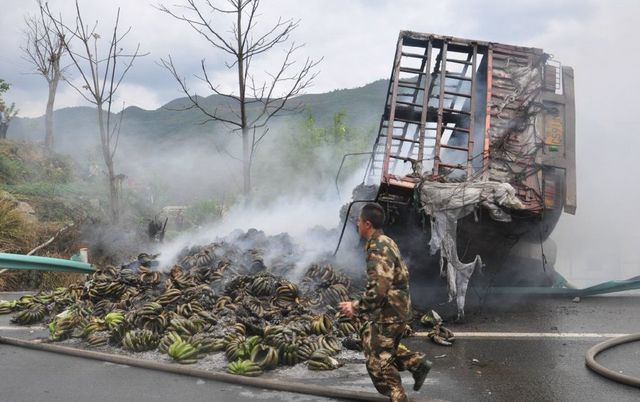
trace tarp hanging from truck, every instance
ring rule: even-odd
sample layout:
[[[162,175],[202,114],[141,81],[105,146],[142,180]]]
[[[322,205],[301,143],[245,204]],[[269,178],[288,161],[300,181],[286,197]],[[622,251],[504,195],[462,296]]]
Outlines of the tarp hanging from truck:
[[[447,278],[450,302],[455,299],[459,318],[463,317],[467,287],[471,276],[477,267],[482,267],[481,257],[477,254],[472,262],[464,263],[459,260],[456,241],[457,225],[458,220],[474,212],[477,207],[482,206],[488,209],[492,218],[499,221],[507,222],[511,220],[510,215],[502,208],[521,209],[525,207],[517,196],[514,188],[509,183],[489,182],[444,183],[425,181],[420,186],[420,199],[423,211],[431,218],[431,238],[429,244],[432,255],[440,250],[440,272],[442,276]]]

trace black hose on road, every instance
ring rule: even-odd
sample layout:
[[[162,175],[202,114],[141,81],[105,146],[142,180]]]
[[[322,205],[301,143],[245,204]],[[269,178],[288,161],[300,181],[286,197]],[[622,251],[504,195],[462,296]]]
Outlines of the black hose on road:
[[[622,374],[607,368],[598,363],[595,358],[598,354],[604,351],[620,345],[637,341],[640,341],[640,333],[636,333],[608,340],[598,344],[589,349],[587,352],[585,360],[586,366],[593,371],[605,377],[614,381],[636,387],[640,387],[640,378],[630,376]]]
[[[297,382],[246,377],[218,372],[213,372],[166,363],[135,359],[130,357],[80,349],[32,341],[0,336],[0,342],[9,345],[85,358],[142,368],[162,371],[229,383],[273,390],[290,392],[313,395],[329,398],[363,401],[382,402],[389,399],[381,395],[367,392],[350,391],[331,387]]]

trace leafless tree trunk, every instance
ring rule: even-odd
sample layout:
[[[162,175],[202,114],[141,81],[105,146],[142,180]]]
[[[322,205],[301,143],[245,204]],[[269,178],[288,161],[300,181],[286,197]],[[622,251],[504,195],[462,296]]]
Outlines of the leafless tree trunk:
[[[119,86],[136,58],[143,55],[139,53],[139,43],[133,53],[125,53],[122,47],[122,42],[132,28],[128,28],[124,33],[118,33],[120,12],[119,7],[110,40],[104,48],[99,47],[101,36],[96,32],[97,22],[91,27],[85,25],[80,8],[76,0],[75,26],[66,25],[60,17],[54,16],[46,4],[44,13],[49,17],[57,34],[64,38],[69,38],[64,41],[64,47],[80,77],[81,85],[77,85],[65,76],[65,81],[90,103],[96,104],[101,147],[103,156],[107,170],[109,190],[110,212],[113,222],[117,222],[120,214],[119,195],[119,181],[122,176],[115,174],[114,159],[117,149],[122,119],[122,111],[119,123],[111,124],[113,100]],[[77,49],[71,46],[72,42],[78,45]]]
[[[278,19],[278,22],[261,31],[258,26],[260,0],[228,0],[224,1],[206,0],[184,0],[182,4],[169,7],[159,4],[158,9],[186,23],[209,42],[213,48],[226,53],[232,62],[224,62],[227,68],[236,69],[238,80],[238,92],[225,93],[219,90],[209,78],[204,60],[200,61],[202,74],[196,78],[206,83],[212,92],[229,100],[225,110],[211,110],[202,105],[199,97],[190,91],[184,78],[180,76],[171,57],[161,60],[162,65],[171,73],[191,102],[189,109],[194,108],[200,110],[206,117],[206,121],[215,121],[220,122],[231,128],[232,132],[241,133],[242,143],[242,154],[241,158],[243,169],[243,192],[248,197],[251,191],[251,171],[254,158],[260,142],[268,132],[267,125],[270,119],[283,111],[295,111],[300,109],[301,103],[292,100],[310,85],[317,75],[316,68],[320,61],[307,58],[297,70],[292,59],[293,55],[301,46],[292,43],[285,48],[284,58],[276,71],[269,74],[267,80],[256,80],[251,71],[253,58],[276,49],[287,42],[291,33],[298,27],[299,21]],[[230,37],[225,37],[227,30],[219,25],[213,25],[213,20],[224,16],[232,16]],[[221,2],[227,5],[218,6]]]
[[[38,0],[39,11],[39,15],[31,16],[25,18],[26,28],[25,32],[26,40],[26,44],[22,49],[25,55],[26,60],[30,62],[35,68],[36,72],[44,78],[48,84],[48,97],[45,115],[45,146],[48,151],[52,151],[54,144],[53,121],[53,110],[58,84],[62,74],[60,66],[60,62],[65,50],[65,42],[64,35],[55,31],[50,18],[45,13],[45,6],[42,0]]]

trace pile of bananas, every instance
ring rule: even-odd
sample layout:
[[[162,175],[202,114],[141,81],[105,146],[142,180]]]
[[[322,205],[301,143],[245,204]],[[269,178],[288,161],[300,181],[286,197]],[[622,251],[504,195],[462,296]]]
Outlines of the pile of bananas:
[[[173,267],[166,274],[153,269],[153,256],[141,254],[138,260],[119,268],[111,266],[99,267],[85,282],[47,292],[24,296],[17,301],[0,301],[0,314],[14,313],[13,322],[24,325],[42,322],[49,323],[50,339],[56,341],[77,337],[85,340],[87,346],[97,348],[106,346],[119,347],[130,352],[154,350],[167,354],[179,363],[194,363],[205,354],[224,352],[229,363],[228,373],[255,376],[279,366],[290,366],[309,361],[309,368],[328,370],[339,366],[334,356],[343,348],[339,337],[353,337],[360,329],[360,322],[336,312],[339,301],[356,297],[359,291],[352,286],[350,279],[327,263],[310,265],[299,285],[281,276],[294,266],[290,256],[269,259],[271,266],[267,267],[263,256],[273,244],[279,248],[291,246],[286,236],[267,237],[262,232],[250,231],[234,235],[234,244],[224,241],[184,250]]]

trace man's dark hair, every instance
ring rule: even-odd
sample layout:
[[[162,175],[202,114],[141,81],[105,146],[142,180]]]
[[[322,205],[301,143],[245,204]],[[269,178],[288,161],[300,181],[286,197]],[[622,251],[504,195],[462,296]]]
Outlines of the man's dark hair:
[[[379,204],[375,203],[367,203],[362,209],[360,215],[363,221],[369,221],[374,229],[379,229],[383,226],[385,219],[385,213],[383,208]]]

